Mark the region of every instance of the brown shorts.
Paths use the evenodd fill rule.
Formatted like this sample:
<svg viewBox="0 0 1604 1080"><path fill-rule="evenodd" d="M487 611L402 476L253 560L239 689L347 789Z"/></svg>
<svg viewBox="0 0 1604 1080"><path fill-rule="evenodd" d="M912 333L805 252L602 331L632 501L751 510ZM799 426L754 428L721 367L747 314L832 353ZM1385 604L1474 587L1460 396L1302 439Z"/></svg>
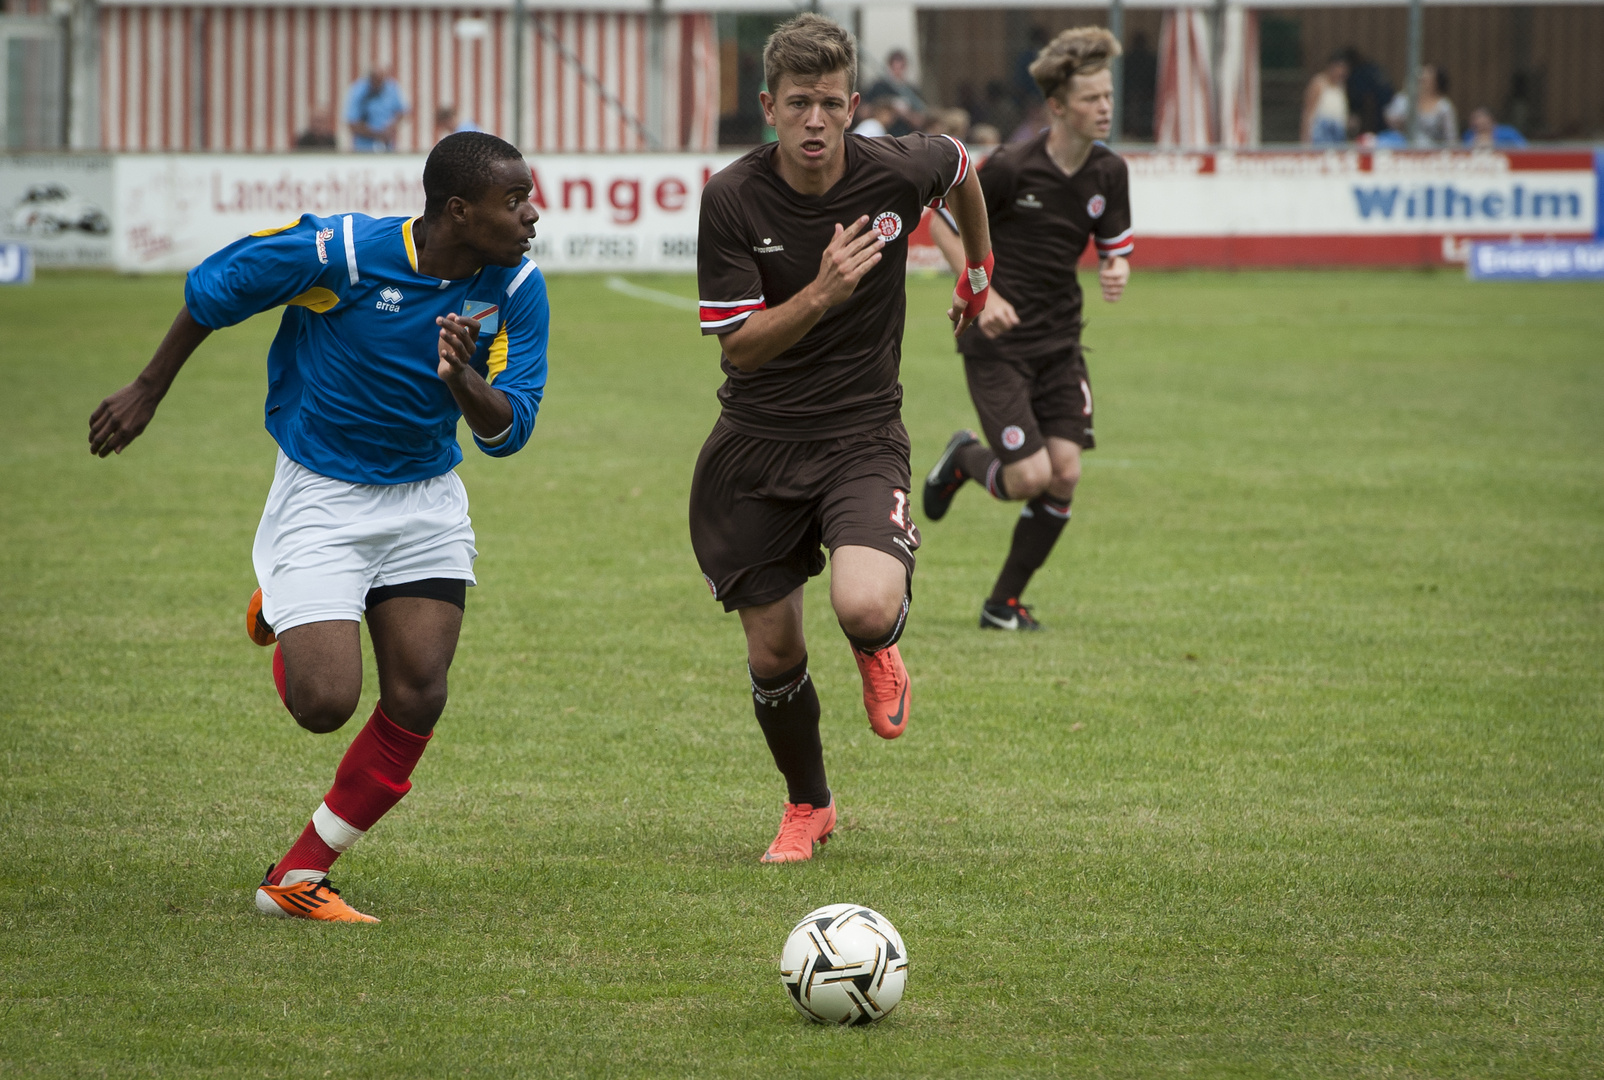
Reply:
<svg viewBox="0 0 1604 1080"><path fill-rule="evenodd" d="M704 445L695 466L690 499L690 527L693 550L710 589L727 611L763 605L783 598L826 567L825 549L857 544L887 552L901 561L911 576L920 539L910 515L910 440L900 420L867 432L816 441L781 441L740 434L719 420Z"/></svg>
<svg viewBox="0 0 1604 1080"><path fill-rule="evenodd" d="M1065 438L1088 450L1095 446L1092 400L1088 371L1079 346L1071 346L1068 350L1026 359L988 356L982 359L965 355L964 364L969 390L989 445L1005 464L1025 459L1043 448L1045 436Z"/></svg>

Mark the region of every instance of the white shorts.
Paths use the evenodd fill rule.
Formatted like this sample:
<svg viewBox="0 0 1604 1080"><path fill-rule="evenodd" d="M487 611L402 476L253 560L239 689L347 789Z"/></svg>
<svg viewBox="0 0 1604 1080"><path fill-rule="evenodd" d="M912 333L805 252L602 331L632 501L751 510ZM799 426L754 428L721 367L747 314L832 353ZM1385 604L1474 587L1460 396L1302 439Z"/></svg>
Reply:
<svg viewBox="0 0 1604 1080"><path fill-rule="evenodd" d="M362 619L369 589L432 578L460 579L474 585L473 564L477 555L464 486L454 471L422 481L392 485L363 485L325 477L289 459L281 451L253 548L253 563L263 594L263 618L278 632L317 621Z"/></svg>

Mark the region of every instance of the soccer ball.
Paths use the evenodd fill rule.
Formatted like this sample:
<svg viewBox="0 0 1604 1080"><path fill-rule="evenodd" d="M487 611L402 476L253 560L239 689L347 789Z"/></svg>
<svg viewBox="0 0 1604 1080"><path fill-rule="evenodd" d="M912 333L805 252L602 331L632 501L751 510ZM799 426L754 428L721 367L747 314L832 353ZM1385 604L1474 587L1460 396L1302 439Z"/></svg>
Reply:
<svg viewBox="0 0 1604 1080"><path fill-rule="evenodd" d="M819 908L805 916L791 932L781 956L781 981L797 1010L815 1022L859 1026L880 1021L896 1007L904 992L908 956L900 934L883 915L858 904L840 903Z"/></svg>

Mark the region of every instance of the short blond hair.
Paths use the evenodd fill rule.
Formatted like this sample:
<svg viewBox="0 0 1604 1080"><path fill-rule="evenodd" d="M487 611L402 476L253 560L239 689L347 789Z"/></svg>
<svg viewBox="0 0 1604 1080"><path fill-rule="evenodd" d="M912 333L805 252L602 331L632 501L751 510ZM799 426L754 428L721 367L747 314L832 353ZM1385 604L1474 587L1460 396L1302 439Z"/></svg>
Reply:
<svg viewBox="0 0 1604 1080"><path fill-rule="evenodd" d="M1112 33L1104 27L1088 26L1069 29L1060 33L1042 49L1028 70L1045 97L1054 97L1064 90L1075 76L1096 74L1108 67L1111 61L1122 53L1121 45Z"/></svg>
<svg viewBox="0 0 1604 1080"><path fill-rule="evenodd" d="M768 37L763 54L764 75L769 92L776 93L781 76L820 76L842 71L848 74L848 93L852 91L857 81L857 49L854 37L837 22L817 13L807 12L798 15L780 26Z"/></svg>

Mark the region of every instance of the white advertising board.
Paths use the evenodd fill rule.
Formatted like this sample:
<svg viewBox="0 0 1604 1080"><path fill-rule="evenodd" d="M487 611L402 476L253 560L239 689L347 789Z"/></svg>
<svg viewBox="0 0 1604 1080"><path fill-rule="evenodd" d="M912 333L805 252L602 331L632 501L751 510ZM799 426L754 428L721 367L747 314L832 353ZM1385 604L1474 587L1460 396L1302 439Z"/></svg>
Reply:
<svg viewBox="0 0 1604 1080"><path fill-rule="evenodd" d="M1504 153L1331 151L1324 153L1287 152L1129 155L1133 210L1138 233L1159 236L1392 235L1541 231L1591 234L1595 226L1597 182L1589 153L1566 153L1513 156Z"/></svg>
<svg viewBox="0 0 1604 1080"><path fill-rule="evenodd" d="M423 209L422 155L341 155L196 156L125 156L118 159L116 265L127 272L184 271L219 248L251 232L291 221L300 213L328 214L355 212L378 216L419 214ZM736 155L623 154L533 157L534 201L541 214L532 256L547 271L626 269L694 270L699 195L708 178Z"/></svg>
<svg viewBox="0 0 1604 1080"><path fill-rule="evenodd" d="M1463 238L1520 237L1590 238L1598 227L1598 178L1592 153L1571 151L1500 153L1443 152L1267 151L1251 153L1133 153L1128 156L1138 258L1145 266L1270 265L1417 265L1462 257ZM180 271L248 232L285 223L303 212L408 215L422 211L422 155L126 156L115 159L112 244L118 268L129 271ZM699 196L709 177L736 155L643 154L542 156L530 159L541 220L532 256L548 272L611 270L694 270ZM909 265L934 265L934 252L920 250ZM929 242L923 229L908 237L913 246Z"/></svg>
<svg viewBox="0 0 1604 1080"><path fill-rule="evenodd" d="M78 266L102 267L111 265L113 240L113 158L109 155L19 154L0 156L0 239L27 244L38 267Z"/></svg>

